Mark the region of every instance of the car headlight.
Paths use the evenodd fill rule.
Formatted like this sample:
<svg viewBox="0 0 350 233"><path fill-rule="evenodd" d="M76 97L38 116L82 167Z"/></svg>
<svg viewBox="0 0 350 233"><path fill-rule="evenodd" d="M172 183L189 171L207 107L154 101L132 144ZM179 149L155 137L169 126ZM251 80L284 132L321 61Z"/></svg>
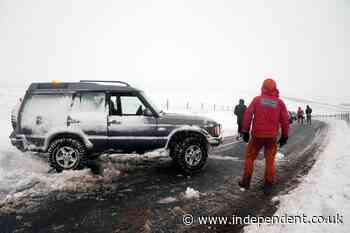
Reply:
<svg viewBox="0 0 350 233"><path fill-rule="evenodd" d="M219 125L215 125L217 126L212 127L210 131L210 133L213 137L217 137L220 136L221 132L221 126Z"/></svg>

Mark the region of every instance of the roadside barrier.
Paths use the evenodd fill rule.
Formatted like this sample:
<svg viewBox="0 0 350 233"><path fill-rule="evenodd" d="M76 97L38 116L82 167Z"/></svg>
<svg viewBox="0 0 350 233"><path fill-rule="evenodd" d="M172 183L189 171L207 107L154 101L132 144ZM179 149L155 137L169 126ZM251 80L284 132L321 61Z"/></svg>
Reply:
<svg viewBox="0 0 350 233"><path fill-rule="evenodd" d="M323 114L313 115L314 118L333 118L343 120L350 124L350 112L340 112L342 113L330 114Z"/></svg>

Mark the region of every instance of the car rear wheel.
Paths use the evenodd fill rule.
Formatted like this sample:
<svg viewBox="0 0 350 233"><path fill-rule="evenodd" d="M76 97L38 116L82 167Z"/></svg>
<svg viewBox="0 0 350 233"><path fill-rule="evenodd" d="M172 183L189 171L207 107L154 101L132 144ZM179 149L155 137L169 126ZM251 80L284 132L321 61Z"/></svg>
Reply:
<svg viewBox="0 0 350 233"><path fill-rule="evenodd" d="M58 173L64 170L70 170L77 169L81 161L86 155L86 151L85 147L79 140L70 138L61 138L53 141L50 145L48 150L49 156L49 160L51 167L55 168Z"/></svg>
<svg viewBox="0 0 350 233"><path fill-rule="evenodd" d="M204 141L199 137L195 136L191 136L186 138L181 141L177 142L171 150L170 152L171 156L176 163L184 173L189 174L193 174L201 171L205 164L207 159L207 147Z"/></svg>

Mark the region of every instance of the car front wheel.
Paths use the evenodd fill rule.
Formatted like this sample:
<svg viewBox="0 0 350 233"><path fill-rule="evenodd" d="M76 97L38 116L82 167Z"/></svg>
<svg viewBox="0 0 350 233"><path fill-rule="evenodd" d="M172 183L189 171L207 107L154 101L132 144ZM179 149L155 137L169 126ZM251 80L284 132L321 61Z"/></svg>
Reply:
<svg viewBox="0 0 350 233"><path fill-rule="evenodd" d="M193 136L186 138L181 141L176 143L171 152L171 156L176 163L181 169L183 171L187 174L191 174L199 172L204 166L206 162L207 158L207 147L205 142L199 137Z"/></svg>

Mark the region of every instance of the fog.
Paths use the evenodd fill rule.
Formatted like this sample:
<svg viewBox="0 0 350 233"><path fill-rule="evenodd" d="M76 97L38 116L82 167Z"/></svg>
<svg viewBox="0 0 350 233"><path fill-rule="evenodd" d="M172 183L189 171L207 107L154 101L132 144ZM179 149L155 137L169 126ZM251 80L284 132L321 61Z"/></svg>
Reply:
<svg viewBox="0 0 350 233"><path fill-rule="evenodd" d="M235 93L259 94L261 83L265 77L273 77L277 82L282 95L332 103L350 102L349 85L350 66L345 63L350 60L350 2L337 0L333 1L280 1L276 0L266 1L163 1L121 1L105 0L97 1L77 0L73 1L33 0L0 0L0 79L4 87L23 87L34 81L49 81L53 80L72 81L83 79L116 80L126 81L150 92L181 93L191 99L214 96L222 96L228 98Z"/></svg>

